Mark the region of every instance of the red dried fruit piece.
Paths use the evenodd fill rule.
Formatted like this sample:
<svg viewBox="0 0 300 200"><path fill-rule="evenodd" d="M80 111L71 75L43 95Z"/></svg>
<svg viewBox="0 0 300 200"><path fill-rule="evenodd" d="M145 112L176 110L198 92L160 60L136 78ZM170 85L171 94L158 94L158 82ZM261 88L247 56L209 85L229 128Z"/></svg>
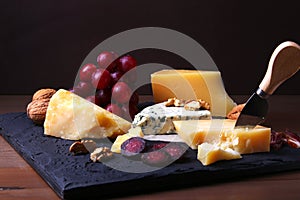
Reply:
<svg viewBox="0 0 300 200"><path fill-rule="evenodd" d="M271 131L271 138L270 145L272 148L277 150L281 148L283 143L283 132L279 132Z"/></svg>
<svg viewBox="0 0 300 200"><path fill-rule="evenodd" d="M181 145L177 143L171 143L167 145L162 149L165 151L169 154L171 159L173 160L177 160L178 159L184 154L186 149Z"/></svg>
<svg viewBox="0 0 300 200"><path fill-rule="evenodd" d="M271 133L271 139L270 146L275 149L277 149L281 148L282 144L284 143L289 145L290 147L295 148L300 148L300 136L296 133L292 132L288 130L287 130L283 132L279 132L273 131Z"/></svg>
<svg viewBox="0 0 300 200"><path fill-rule="evenodd" d="M122 143L121 148L121 154L125 156L135 156L142 152L145 148L145 146L146 144L144 139L139 137L132 137Z"/></svg>
<svg viewBox="0 0 300 200"><path fill-rule="evenodd" d="M286 130L284 133L284 141L290 146L294 148L300 148L300 136L295 133L294 133L290 131Z"/></svg>
<svg viewBox="0 0 300 200"><path fill-rule="evenodd" d="M145 164L153 166L162 166L168 164L169 161L170 163L170 158L169 154L168 154L164 151L159 150L157 151L153 151L148 153L144 153L141 157L141 159Z"/></svg>

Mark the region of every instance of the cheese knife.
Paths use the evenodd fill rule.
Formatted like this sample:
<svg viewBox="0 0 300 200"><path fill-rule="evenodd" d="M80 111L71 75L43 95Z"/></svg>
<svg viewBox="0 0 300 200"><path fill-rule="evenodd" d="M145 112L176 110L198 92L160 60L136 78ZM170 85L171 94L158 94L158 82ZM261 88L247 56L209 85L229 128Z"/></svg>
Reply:
<svg viewBox="0 0 300 200"><path fill-rule="evenodd" d="M268 104L267 100L270 95L285 81L295 74L299 70L300 66L300 46L292 41L287 41L280 44L274 51L270 59L266 73L258 88L247 101L236 122L235 127L241 126L252 127L256 126L264 121L267 115L268 109Z"/></svg>

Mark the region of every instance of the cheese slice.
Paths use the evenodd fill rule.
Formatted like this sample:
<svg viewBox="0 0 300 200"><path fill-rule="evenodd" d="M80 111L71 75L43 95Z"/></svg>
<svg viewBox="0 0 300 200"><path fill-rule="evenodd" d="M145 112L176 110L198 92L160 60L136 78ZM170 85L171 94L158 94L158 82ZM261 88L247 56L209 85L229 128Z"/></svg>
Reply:
<svg viewBox="0 0 300 200"><path fill-rule="evenodd" d="M212 143L220 143L222 149L230 148L239 153L244 154L258 152L265 152L270 151L270 143L271 129L266 127L261 126L257 126L254 128L234 128L236 121L227 119L215 119L211 120L195 120L177 121L173 121L176 131L181 138L193 149L197 149L200 144L205 142Z"/></svg>
<svg viewBox="0 0 300 200"><path fill-rule="evenodd" d="M145 108L141 112L136 115L132 123L133 127L140 126L144 134L146 135L159 134L174 133L175 131L173 123L173 120L188 120L195 119L193 120L204 119L211 119L211 115L210 111L206 110L187 110L183 107L169 107L165 106L165 102L159 103Z"/></svg>
<svg viewBox="0 0 300 200"><path fill-rule="evenodd" d="M205 142L198 146L198 150L197 159L204 165L209 165L218 161L223 160L229 160L242 158L241 154L239 152L235 151L230 148L225 148L223 149L217 145L208 143Z"/></svg>
<svg viewBox="0 0 300 200"><path fill-rule="evenodd" d="M113 138L119 135L126 133L131 126L131 123L112 113L92 103L69 91L61 89L54 94L50 100L45 119L44 126L44 134L70 140L78 140L84 138L103 138L108 137Z"/></svg>
<svg viewBox="0 0 300 200"><path fill-rule="evenodd" d="M211 112L213 116L224 116L236 105L232 99L228 95L225 90L222 80L221 75L219 71L210 71L188 70L162 70L151 74L152 91L153 91L154 100L156 103L165 101L171 98L175 97L178 99L201 99L209 103L211 108Z"/></svg>

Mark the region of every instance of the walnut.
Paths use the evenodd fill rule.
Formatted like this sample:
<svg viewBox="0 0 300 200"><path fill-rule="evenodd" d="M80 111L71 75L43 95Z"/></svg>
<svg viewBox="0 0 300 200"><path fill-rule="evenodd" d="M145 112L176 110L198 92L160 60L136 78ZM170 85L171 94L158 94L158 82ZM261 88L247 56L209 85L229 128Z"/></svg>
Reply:
<svg viewBox="0 0 300 200"><path fill-rule="evenodd" d="M210 110L210 106L209 103L201 99L198 99L199 104L200 102L201 108L202 108L206 110Z"/></svg>
<svg viewBox="0 0 300 200"><path fill-rule="evenodd" d="M187 100L179 99L175 99L174 104L175 107L183 107L185 105L186 101Z"/></svg>
<svg viewBox="0 0 300 200"><path fill-rule="evenodd" d="M100 148L96 148L90 155L90 159L94 162L99 162L112 158L113 154L113 152L111 152L111 150L107 147L98 147Z"/></svg>
<svg viewBox="0 0 300 200"><path fill-rule="evenodd" d="M238 119L239 116L245 105L246 104L240 104L236 106L227 114L227 118L230 119L234 120Z"/></svg>
<svg viewBox="0 0 300 200"><path fill-rule="evenodd" d="M164 105L167 107L174 107L172 106L179 107L183 107L187 110L189 110L193 111L201 109L210 110L210 106L208 102L205 101L200 99L196 100L188 100L173 98L169 98L165 103Z"/></svg>
<svg viewBox="0 0 300 200"><path fill-rule="evenodd" d="M170 98L165 102L165 106L168 107L174 106L174 101L175 103L176 98Z"/></svg>
<svg viewBox="0 0 300 200"><path fill-rule="evenodd" d="M192 111L199 110L201 106L200 102L196 100L189 100L191 101L187 101L184 106L185 109L188 110Z"/></svg>
<svg viewBox="0 0 300 200"><path fill-rule="evenodd" d="M96 148L96 143L92 140L81 140L80 142L78 141L75 142L70 146L69 151L75 155L82 154L86 154L90 152L93 152Z"/></svg>
<svg viewBox="0 0 300 200"><path fill-rule="evenodd" d="M33 97L32 98L32 102L30 102L27 106L27 114L30 119L32 119L33 122L39 125L42 125L45 119L48 106L51 98L56 91L52 89L41 89L34 93Z"/></svg>
<svg viewBox="0 0 300 200"><path fill-rule="evenodd" d="M38 99L40 100L35 100L29 103L27 107L27 114L30 119L32 119L33 122L40 125L44 122L47 110L49 104L49 100L47 99Z"/></svg>
<svg viewBox="0 0 300 200"><path fill-rule="evenodd" d="M174 97L175 98L170 98L166 101L164 105L167 107L175 107L173 106L178 107L183 107L185 103L185 100L178 99Z"/></svg>
<svg viewBox="0 0 300 200"><path fill-rule="evenodd" d="M184 107L186 110L190 110L193 111L202 109L209 110L210 110L209 102L208 104L206 101L199 99L197 100L190 100L186 101Z"/></svg>

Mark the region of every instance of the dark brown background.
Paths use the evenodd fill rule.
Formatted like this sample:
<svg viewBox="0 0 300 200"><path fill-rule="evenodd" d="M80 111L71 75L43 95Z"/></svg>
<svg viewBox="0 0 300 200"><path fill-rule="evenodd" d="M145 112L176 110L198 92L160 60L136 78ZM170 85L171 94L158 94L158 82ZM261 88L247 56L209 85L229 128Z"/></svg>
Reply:
<svg viewBox="0 0 300 200"><path fill-rule="evenodd" d="M169 28L183 33L191 37L201 44L213 58L222 73L224 84L229 94L250 94L257 87L265 72L271 54L277 45L286 40L300 41L300 26L299 19L300 1L296 0L275 1L265 0L244 1L240 0L212 0L208 1L192 0L179 1L169 0L153 1L130 0L124 1L104 0L72 0L68 1L32 0L1 0L0 4L1 21L0 44L0 94L31 94L37 89L42 87L67 88L72 87L77 72L87 54L97 45L110 36L132 28L152 26ZM158 62L179 68L183 68L188 65L185 61L166 52L152 51L132 52L140 64L150 62ZM300 72L277 90L276 94L300 94Z"/></svg>

